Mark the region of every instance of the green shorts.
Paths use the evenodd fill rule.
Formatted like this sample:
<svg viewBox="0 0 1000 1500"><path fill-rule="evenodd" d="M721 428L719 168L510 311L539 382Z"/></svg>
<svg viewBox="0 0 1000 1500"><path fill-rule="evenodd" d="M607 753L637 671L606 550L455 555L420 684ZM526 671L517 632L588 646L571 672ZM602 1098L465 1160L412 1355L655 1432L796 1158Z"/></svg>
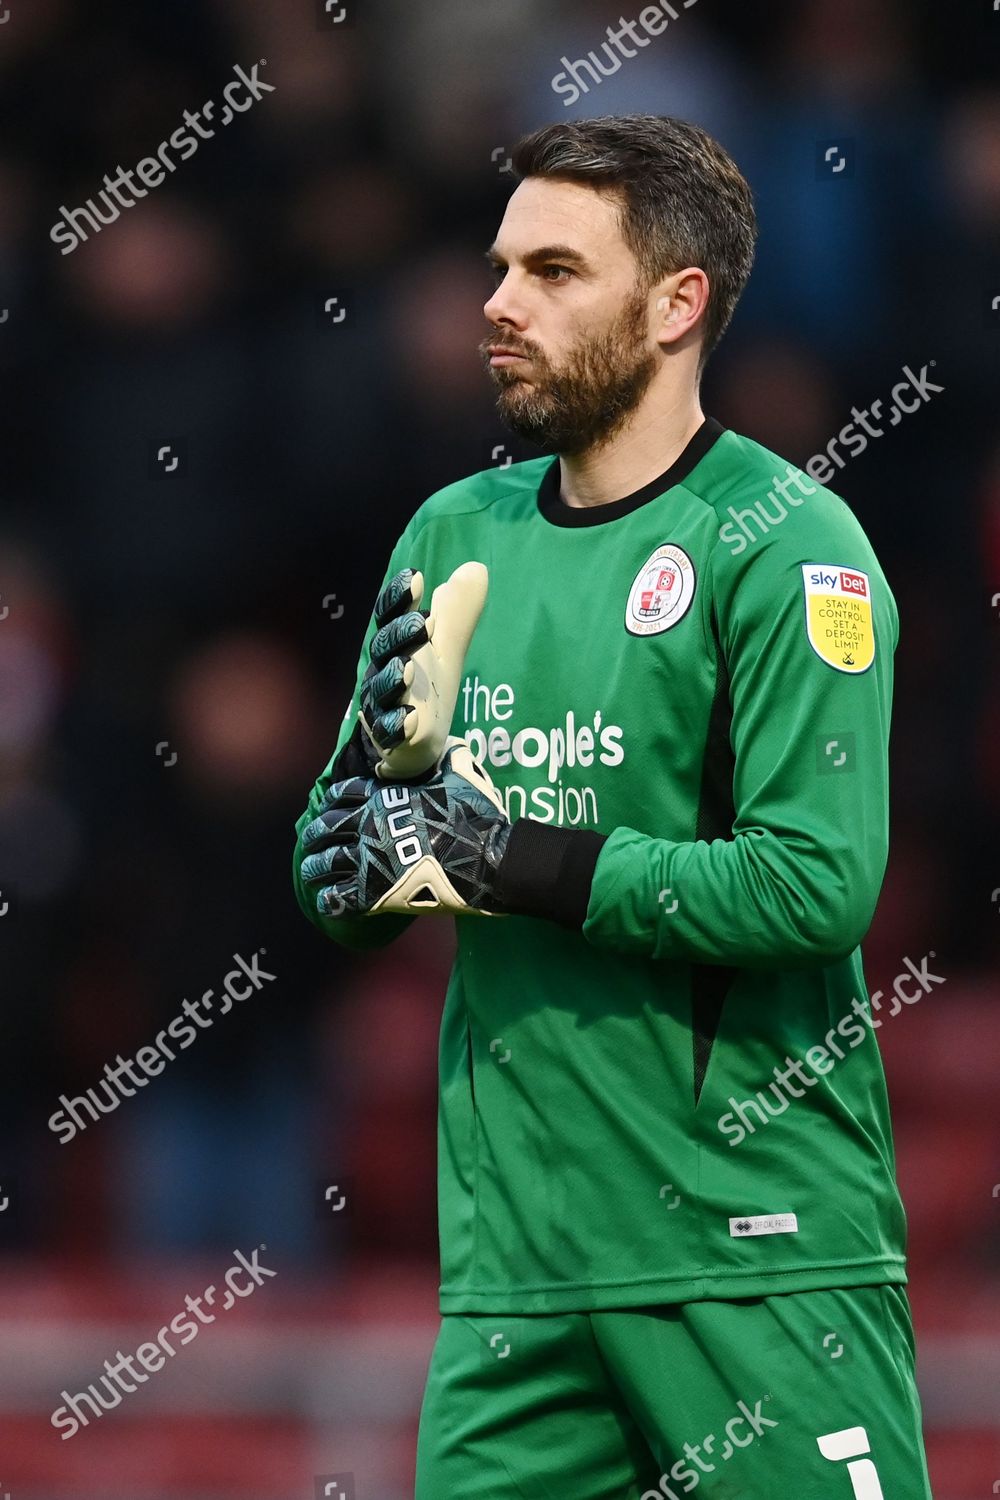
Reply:
<svg viewBox="0 0 1000 1500"><path fill-rule="evenodd" d="M702 1301L650 1308L557 1315L444 1316L432 1358L419 1427L415 1500L673 1500L703 1486L709 1500L931 1500L922 1438L909 1305L901 1285L800 1292L734 1301Z"/></svg>

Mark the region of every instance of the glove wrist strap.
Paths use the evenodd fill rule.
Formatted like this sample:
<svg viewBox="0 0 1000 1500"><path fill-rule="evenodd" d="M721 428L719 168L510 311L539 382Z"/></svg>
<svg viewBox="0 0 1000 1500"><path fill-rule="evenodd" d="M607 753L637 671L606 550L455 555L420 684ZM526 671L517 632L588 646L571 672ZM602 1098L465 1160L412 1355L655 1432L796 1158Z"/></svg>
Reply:
<svg viewBox="0 0 1000 1500"><path fill-rule="evenodd" d="M513 824L498 874L495 891L499 907L507 913L536 916L579 930L586 919L595 865L607 836L595 830L564 828L521 817Z"/></svg>

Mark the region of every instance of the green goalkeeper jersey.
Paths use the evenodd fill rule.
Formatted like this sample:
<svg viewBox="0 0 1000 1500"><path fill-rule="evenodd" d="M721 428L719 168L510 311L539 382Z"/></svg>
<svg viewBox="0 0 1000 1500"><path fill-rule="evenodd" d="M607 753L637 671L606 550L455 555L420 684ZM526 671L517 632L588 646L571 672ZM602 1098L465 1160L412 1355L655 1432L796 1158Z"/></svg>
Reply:
<svg viewBox="0 0 1000 1500"><path fill-rule="evenodd" d="M443 1313L550 1313L904 1281L904 1216L897 1190L886 1089L858 947L872 918L888 855L887 752L898 611L866 535L845 502L764 448L708 419L668 472L625 499L591 508L568 507L559 496L559 460L549 457L485 471L441 489L418 509L385 570L421 569L429 593L470 558L488 566L489 596L466 660L452 730L467 737L515 821L501 879L536 914L460 917L440 1039L439 1208ZM415 917L321 918L299 877L297 845L293 877L302 910L332 939L357 948L385 945ZM315 817L326 787L344 776L358 709L357 686L330 764L316 783L296 833ZM359 686L374 625L370 624L358 664Z"/></svg>

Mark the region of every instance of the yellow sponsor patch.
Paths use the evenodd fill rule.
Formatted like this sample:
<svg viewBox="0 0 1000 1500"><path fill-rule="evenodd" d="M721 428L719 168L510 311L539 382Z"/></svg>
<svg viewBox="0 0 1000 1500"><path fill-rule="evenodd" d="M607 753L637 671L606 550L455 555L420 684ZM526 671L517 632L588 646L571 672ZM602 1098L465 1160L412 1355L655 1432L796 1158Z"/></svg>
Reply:
<svg viewBox="0 0 1000 1500"><path fill-rule="evenodd" d="M806 625L809 642L821 659L839 671L855 674L864 672L872 665L875 655L870 582L867 573L837 565L810 564L802 567L805 596Z"/></svg>

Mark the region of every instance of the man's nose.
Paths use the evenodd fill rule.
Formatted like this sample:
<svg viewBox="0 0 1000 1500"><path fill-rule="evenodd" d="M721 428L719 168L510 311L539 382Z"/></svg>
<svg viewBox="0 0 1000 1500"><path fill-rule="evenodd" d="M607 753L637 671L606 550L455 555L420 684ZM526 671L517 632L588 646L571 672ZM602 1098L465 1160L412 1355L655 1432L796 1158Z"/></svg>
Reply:
<svg viewBox="0 0 1000 1500"><path fill-rule="evenodd" d="M523 326L523 315L517 304L513 290L509 284L509 277L505 277L496 288L484 305L484 315L490 323L497 325L504 323L519 327Z"/></svg>

